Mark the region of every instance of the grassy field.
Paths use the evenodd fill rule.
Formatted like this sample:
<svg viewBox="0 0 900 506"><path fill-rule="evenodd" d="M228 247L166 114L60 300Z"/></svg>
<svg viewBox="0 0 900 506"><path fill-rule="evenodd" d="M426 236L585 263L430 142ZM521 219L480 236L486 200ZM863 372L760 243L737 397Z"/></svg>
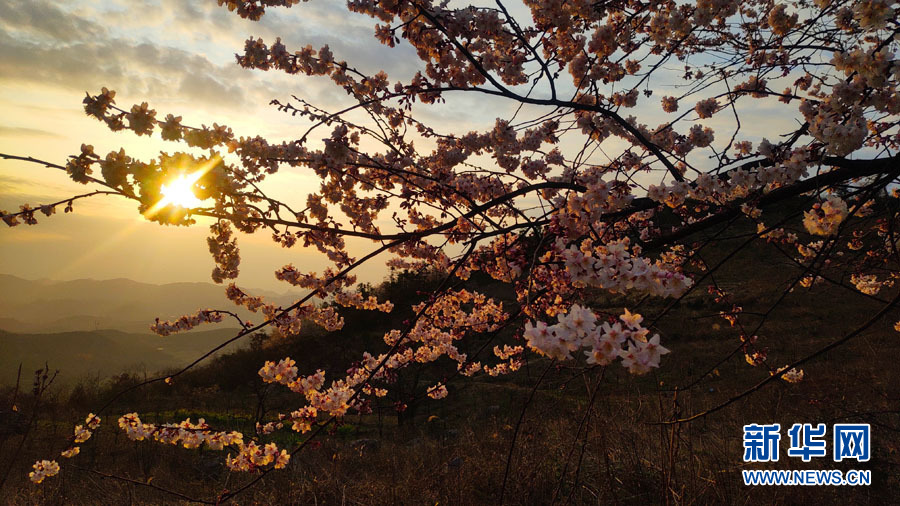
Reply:
<svg viewBox="0 0 900 506"><path fill-rule="evenodd" d="M752 381L742 364L726 365L701 386L674 397L664 389L679 371L707 365L702 354L726 351L728 345L684 340L674 349L691 360L671 359L660 375L636 380L612 368L604 377L565 369L555 370L536 392L519 427L505 494L509 504L568 502L579 504L791 504L815 500L831 504L886 504L900 499L900 465L897 406L900 384L893 360L900 348L896 338L885 346L884 337L872 334L847 347L839 368L825 360L806 369L808 380L796 385L780 382L708 417L678 426L659 426L656 422L706 409L745 389ZM532 390L524 377L522 382L474 381L451 391L451 398L422 405L414 421L399 426L394 415L350 417L300 454L285 471L274 473L236 501L240 504L298 503L303 504L496 504L515 427ZM26 482L26 464L60 451L60 441L82 413L61 403L46 407L35 438L20 458L14 474L4 490L4 501L10 504L57 503L105 504L181 502L156 490L97 476L84 469L96 469L173 489L197 497L214 497L218 492L238 487L250 476L226 472L219 452L183 450L149 442L131 442L106 425L71 463L64 461L62 474L38 487ZM782 442L782 460L776 466L742 463L741 426L748 423L840 422L870 422L873 427L873 455L869 464L836 464L825 458L808 464L784 457L786 436ZM147 421L166 421L205 417L210 424L252 431L253 412L240 410L241 399L197 391L192 399L180 399L183 408L173 412L161 391L141 399ZM800 469L872 469L873 484L868 487L744 487L739 470L763 468ZM272 435L281 444L300 440L296 434L283 430ZM533 373L545 364L532 362ZM255 405L249 394L242 404Z"/></svg>

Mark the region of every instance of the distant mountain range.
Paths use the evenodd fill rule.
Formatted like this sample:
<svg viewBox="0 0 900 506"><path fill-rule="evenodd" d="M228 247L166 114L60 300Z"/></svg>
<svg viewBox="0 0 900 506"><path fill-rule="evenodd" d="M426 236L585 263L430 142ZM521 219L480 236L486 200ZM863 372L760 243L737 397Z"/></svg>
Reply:
<svg viewBox="0 0 900 506"><path fill-rule="evenodd" d="M259 320L259 316L242 310L225 298L223 286L209 283L174 283L158 285L138 282L128 279L56 281L46 280L28 280L0 273L0 330L19 333L34 333L84 331L111 329L136 333L149 333L149 327L156 318L171 319L205 308L226 309L239 313L244 318ZM252 295L261 295L274 302L286 305L292 303L297 296L262 290L249 290Z"/></svg>
<svg viewBox="0 0 900 506"><path fill-rule="evenodd" d="M33 372L47 363L51 370L60 370L58 380L60 384L71 385L86 375L102 378L126 372L153 374L161 370L186 365L235 335L238 331L233 328L217 328L213 330L196 330L183 334L176 334L165 338L151 334L137 334L111 330L80 331L44 334L15 334L0 330L0 385L15 384L19 364L22 363L22 383L26 388L30 386ZM248 345L248 338L237 341L219 352L228 352Z"/></svg>
<svg viewBox="0 0 900 506"><path fill-rule="evenodd" d="M239 308L225 297L225 287L208 283L176 283L156 285L126 279L57 281L24 279L0 273L0 385L14 382L19 363L23 363L23 381L30 385L32 372L46 362L54 369L59 369L61 382L70 383L87 374L105 377L125 371L144 371L152 373L162 369L185 365L236 334L237 322L227 320L218 324L201 326L189 332L163 338L151 333L149 326L158 318L171 320L204 308L225 309L238 313L242 319L260 322L262 317ZM286 305L293 303L299 295L247 289L250 294L263 296L275 303ZM224 351L247 345L247 339L242 339Z"/></svg>

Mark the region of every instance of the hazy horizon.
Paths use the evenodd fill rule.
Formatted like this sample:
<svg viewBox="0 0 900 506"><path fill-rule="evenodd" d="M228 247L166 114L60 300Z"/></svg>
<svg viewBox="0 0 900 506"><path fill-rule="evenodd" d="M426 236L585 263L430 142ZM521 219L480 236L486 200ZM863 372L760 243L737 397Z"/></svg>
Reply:
<svg viewBox="0 0 900 506"><path fill-rule="evenodd" d="M217 285L212 280L188 281L190 280L161 282L145 281L128 277L119 276L113 277L97 277L89 276L65 278L37 277L29 276L11 272L0 272L0 278L7 277L14 277L23 280L35 282L42 282L63 283L85 281L103 282L124 280L148 285L161 286L179 284L202 284L221 287L224 291L225 284ZM262 291L282 295L292 295L296 293L302 293L305 291L289 286L279 286L280 290L272 290L248 285L246 288L250 290Z"/></svg>

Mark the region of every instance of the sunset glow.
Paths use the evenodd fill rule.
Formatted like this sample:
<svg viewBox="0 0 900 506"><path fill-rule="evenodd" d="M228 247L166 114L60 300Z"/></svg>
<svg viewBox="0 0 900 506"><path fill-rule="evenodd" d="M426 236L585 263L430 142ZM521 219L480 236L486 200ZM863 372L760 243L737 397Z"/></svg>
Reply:
<svg viewBox="0 0 900 506"><path fill-rule="evenodd" d="M193 191L193 187L198 177L194 174L189 175L182 174L169 183L161 185L161 192L164 198L160 201L163 206L168 205L172 205L187 208L194 208L201 205L202 201L197 198Z"/></svg>
<svg viewBox="0 0 900 506"><path fill-rule="evenodd" d="M197 197L194 191L194 185L207 173L222 161L220 157L216 156L204 163L198 168L192 172L183 172L166 183L161 184L160 191L162 198L154 205L144 213L145 217L150 218L169 205L189 209L201 207L203 201Z"/></svg>

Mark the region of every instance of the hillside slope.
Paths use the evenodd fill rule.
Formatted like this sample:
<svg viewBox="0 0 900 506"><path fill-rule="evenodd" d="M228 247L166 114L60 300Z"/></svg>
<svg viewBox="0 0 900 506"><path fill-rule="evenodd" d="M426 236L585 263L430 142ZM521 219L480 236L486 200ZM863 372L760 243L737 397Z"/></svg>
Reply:
<svg viewBox="0 0 900 506"><path fill-rule="evenodd" d="M39 333L80 331L84 332L102 329L115 329L127 332L149 333L149 325L157 318L170 319L204 308L216 308L237 311L244 319L251 318L250 312L243 312L225 297L223 286L206 283L191 282L156 285L125 279L98 280L86 279L70 281L28 280L10 275L0 274L0 329L16 333ZM250 290L255 295L261 295L278 304L289 304L299 295L259 290Z"/></svg>
<svg viewBox="0 0 900 506"><path fill-rule="evenodd" d="M17 334L0 330L0 386L15 383L18 366L22 363L23 381L30 382L30 373L47 363L51 369L60 369L59 382L70 383L85 375L110 376L124 371L153 373L162 369L185 365L236 334L237 330L233 328L218 328L213 330L195 331L163 338L152 334L129 333L116 330L79 331L43 334ZM247 345L246 340L241 340L221 350L228 353Z"/></svg>

